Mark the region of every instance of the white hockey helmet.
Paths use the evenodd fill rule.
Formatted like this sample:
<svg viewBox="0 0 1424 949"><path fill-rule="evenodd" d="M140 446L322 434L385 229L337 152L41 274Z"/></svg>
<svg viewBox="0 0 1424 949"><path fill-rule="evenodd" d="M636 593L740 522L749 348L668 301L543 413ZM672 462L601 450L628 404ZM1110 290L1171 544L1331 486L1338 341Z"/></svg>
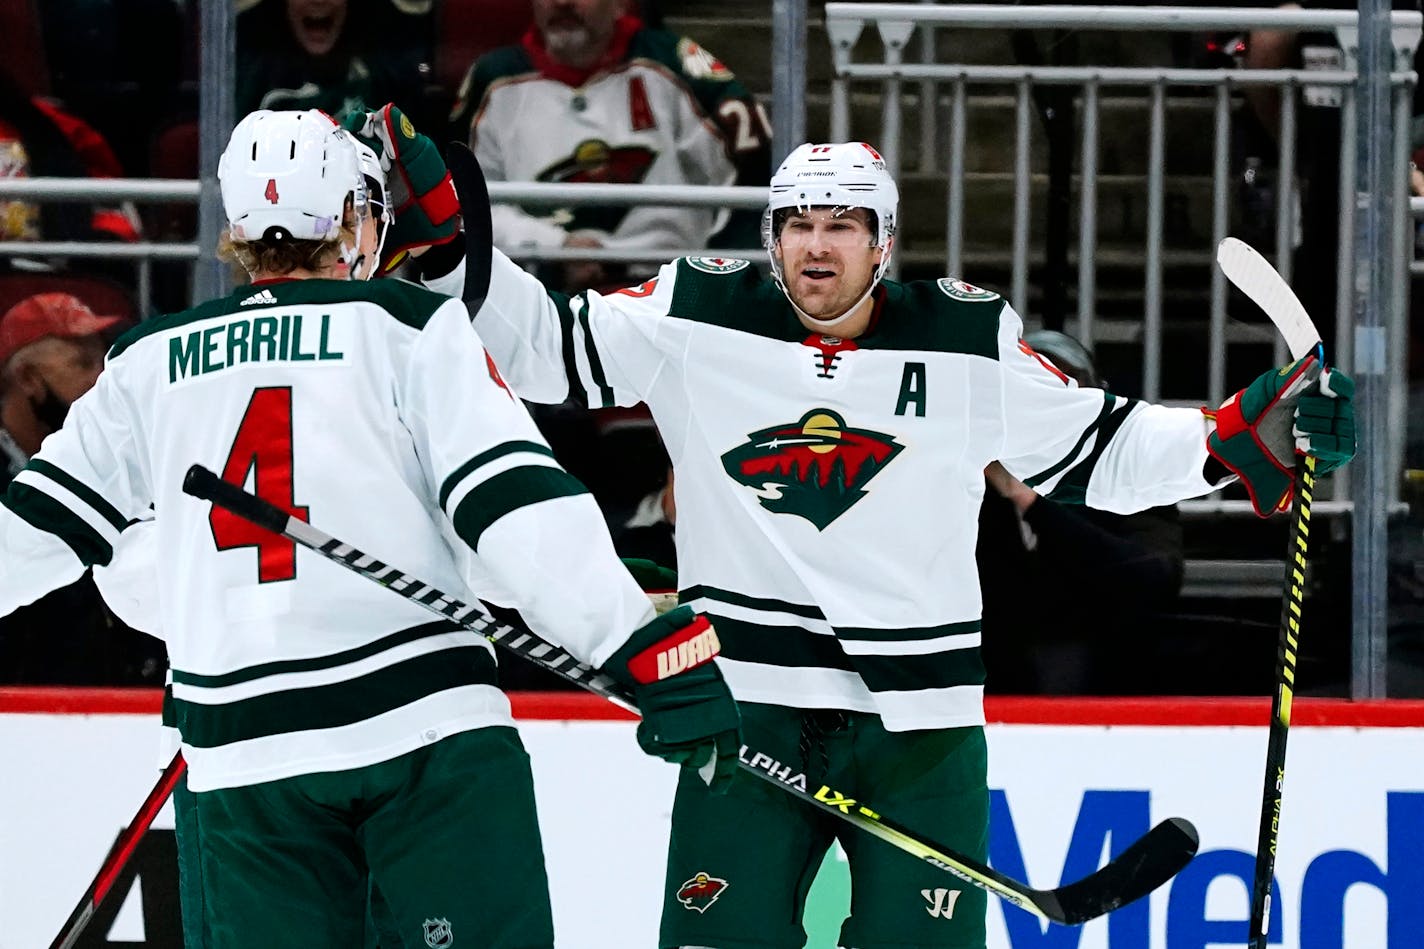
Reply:
<svg viewBox="0 0 1424 949"><path fill-rule="evenodd" d="M340 236L347 198L353 198L358 212L363 212L368 199L353 137L320 110L282 111L258 110L239 121L219 162L218 172L223 204L232 238L243 242L279 238L332 242Z"/></svg>
<svg viewBox="0 0 1424 949"><path fill-rule="evenodd" d="M898 208L898 189L881 155L869 144L862 142L824 144L806 143L793 150L781 164L771 179L769 201L762 220L762 239L770 257L773 277L785 293L786 287L776 249L781 227L791 210L804 210L816 207L833 209L837 213L854 208L863 208L873 215L874 245L883 252L867 293L879 282L889 264L896 227Z"/></svg>

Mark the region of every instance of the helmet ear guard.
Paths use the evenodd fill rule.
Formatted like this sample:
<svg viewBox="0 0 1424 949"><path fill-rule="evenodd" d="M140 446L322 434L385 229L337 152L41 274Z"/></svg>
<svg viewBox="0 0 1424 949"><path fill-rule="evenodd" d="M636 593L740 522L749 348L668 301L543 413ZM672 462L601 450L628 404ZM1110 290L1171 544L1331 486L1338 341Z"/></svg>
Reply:
<svg viewBox="0 0 1424 949"><path fill-rule="evenodd" d="M762 218L762 239L770 259L772 276L803 318L810 319L791 299L777 252L781 227L792 212L826 207L838 214L854 208L864 209L870 216L874 246L881 250L881 258L865 295L846 313L831 321L811 320L819 325L830 327L855 310L882 278L890 263L898 215L898 188L881 155L869 144L862 142L825 144L806 143L793 150L782 163L772 177L767 207Z"/></svg>
<svg viewBox="0 0 1424 949"><path fill-rule="evenodd" d="M352 273L353 279L369 279L379 269L385 241L394 217L390 204L386 183L385 172L375 151L355 136L347 133L356 151L361 181L367 195L366 206L376 228L377 242L371 265L360 275Z"/></svg>

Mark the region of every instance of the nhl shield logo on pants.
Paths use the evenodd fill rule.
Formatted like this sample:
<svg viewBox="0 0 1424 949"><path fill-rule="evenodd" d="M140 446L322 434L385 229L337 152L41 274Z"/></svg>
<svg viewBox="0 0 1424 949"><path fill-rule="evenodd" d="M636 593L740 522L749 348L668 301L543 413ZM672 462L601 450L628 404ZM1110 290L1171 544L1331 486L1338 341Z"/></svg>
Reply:
<svg viewBox="0 0 1424 949"><path fill-rule="evenodd" d="M446 918L424 919L423 927L424 941L432 949L444 949L453 945L453 934L450 922Z"/></svg>

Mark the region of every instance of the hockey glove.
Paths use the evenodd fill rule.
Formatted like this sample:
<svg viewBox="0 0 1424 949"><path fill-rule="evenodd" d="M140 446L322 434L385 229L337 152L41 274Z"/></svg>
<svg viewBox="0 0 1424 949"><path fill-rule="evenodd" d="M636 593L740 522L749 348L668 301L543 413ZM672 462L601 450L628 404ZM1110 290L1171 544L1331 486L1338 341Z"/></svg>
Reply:
<svg viewBox="0 0 1424 949"><path fill-rule="evenodd" d="M408 117L391 103L374 112L359 111L348 114L341 125L353 133L378 154L386 174L386 187L395 217L385 244L383 273L399 265L410 250L447 243L459 234L459 200L441 153L429 137L416 132Z"/></svg>
<svg viewBox="0 0 1424 949"><path fill-rule="evenodd" d="M714 629L707 619L684 605L641 626L604 664L602 671L633 690L642 718L637 730L637 740L645 752L676 764L694 767L713 792L724 792L736 770L741 743L739 711L714 660L720 648Z"/></svg>
<svg viewBox="0 0 1424 949"><path fill-rule="evenodd" d="M1207 440L1208 452L1238 477L1246 487L1256 513L1263 517L1291 506L1296 451L1316 456L1316 475L1327 473L1347 462L1355 453L1355 430L1352 400L1354 382L1340 369L1323 371L1313 353L1279 369L1268 371L1226 401L1217 411L1203 410L1216 423Z"/></svg>

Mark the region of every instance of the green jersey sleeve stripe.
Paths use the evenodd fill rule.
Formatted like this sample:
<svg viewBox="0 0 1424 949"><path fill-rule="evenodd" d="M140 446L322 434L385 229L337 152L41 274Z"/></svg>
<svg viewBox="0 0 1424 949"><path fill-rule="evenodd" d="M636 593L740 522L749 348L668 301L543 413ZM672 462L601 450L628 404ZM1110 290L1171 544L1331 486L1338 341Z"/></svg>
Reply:
<svg viewBox="0 0 1424 949"><path fill-rule="evenodd" d="M129 524L130 519L125 517L98 493L51 463L40 459L32 459L26 466L29 470L45 475L64 487L86 503L118 530L122 531Z"/></svg>
<svg viewBox="0 0 1424 949"><path fill-rule="evenodd" d="M113 552L111 543L91 525L63 504L37 488L20 482L12 482L6 494L0 497L0 501L33 527L55 535L71 548L85 565L107 565L111 559Z"/></svg>
<svg viewBox="0 0 1424 949"><path fill-rule="evenodd" d="M225 673L208 675L173 669L173 682L197 687L218 688L283 674L305 672L334 668L353 663L406 643L462 629L458 625L447 621L434 621L391 634L361 646L328 655L258 664Z"/></svg>
<svg viewBox="0 0 1424 949"><path fill-rule="evenodd" d="M908 628L860 628L838 627L836 631L838 638L847 641L878 642L888 643L901 642L913 642L951 636L977 633L981 631L981 621L973 620L928 627Z"/></svg>
<svg viewBox="0 0 1424 949"><path fill-rule="evenodd" d="M460 483L474 471L491 461L515 452L527 452L553 458L553 451L546 446L529 440L516 440L497 445L473 457L458 467L443 483L439 493L439 505L443 511L451 494Z"/></svg>
<svg viewBox="0 0 1424 949"><path fill-rule="evenodd" d="M766 625L738 620L707 611L722 647L721 655L727 659L778 666L797 667L802 666L852 671L854 666L834 636L815 634L799 627Z"/></svg>
<svg viewBox="0 0 1424 949"><path fill-rule="evenodd" d="M577 405L585 409L589 407L588 394L577 369L573 336L574 319L570 306L570 298L561 294L550 294L559 315L561 334L561 349L565 371L569 387L569 398Z"/></svg>
<svg viewBox="0 0 1424 949"><path fill-rule="evenodd" d="M1138 400L1128 399L1123 409L1112 414L1103 425L1094 448L1084 460L1068 472L1046 497L1062 503L1081 504L1085 502L1087 487L1098 462L1107 447L1130 415Z"/></svg>
<svg viewBox="0 0 1424 949"><path fill-rule="evenodd" d="M871 692L896 692L948 688L967 685L982 685L985 680L985 670L979 648L966 648L924 655L916 655L911 662L904 656L855 655L850 658Z"/></svg>
<svg viewBox="0 0 1424 949"><path fill-rule="evenodd" d="M589 307L585 296L577 317L584 336L585 351L589 364L593 382L598 386L602 408L612 408L616 405L612 388L607 383L606 376L593 337L588 317Z"/></svg>
<svg viewBox="0 0 1424 949"><path fill-rule="evenodd" d="M717 588L698 584L688 587L679 594L679 603L686 603L702 598L748 608L788 614L825 621L824 613L815 606L792 603L776 599L751 596Z"/></svg>
<svg viewBox="0 0 1424 949"><path fill-rule="evenodd" d="M515 510L544 501L587 493L586 487L571 475L559 468L547 466L521 466L503 471L478 485L467 493L451 516L456 532L470 547L477 550L480 537L498 519Z"/></svg>
<svg viewBox="0 0 1424 949"><path fill-rule="evenodd" d="M487 648L472 644L419 656L347 681L301 689L284 690L228 703L209 705L176 698L174 703L179 730L185 742L204 749L281 734L342 727L369 719L445 690L472 685L495 685L496 677L495 661Z"/></svg>
<svg viewBox="0 0 1424 949"><path fill-rule="evenodd" d="M1024 480L1025 484L1030 487L1036 487L1054 476L1072 463L1088 440L1102 424L1109 414L1115 397L1105 392L1104 404L1096 418L1084 430L1071 450L1052 466Z"/></svg>

